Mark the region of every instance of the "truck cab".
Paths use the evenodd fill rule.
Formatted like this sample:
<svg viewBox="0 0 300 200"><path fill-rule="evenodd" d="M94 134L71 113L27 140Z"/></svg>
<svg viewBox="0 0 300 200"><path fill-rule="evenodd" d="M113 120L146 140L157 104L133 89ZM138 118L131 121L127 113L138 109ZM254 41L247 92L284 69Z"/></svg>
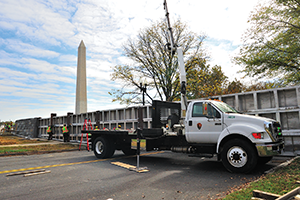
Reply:
<svg viewBox="0 0 300 200"><path fill-rule="evenodd" d="M198 100L189 102L186 117L184 122L185 128L185 136L188 143L193 144L193 147L196 149L202 146L209 146L215 149L208 153L216 153L222 161L224 165L229 171L238 172L247 172L253 169L257 163L265 163L272 159L273 156L279 154L283 147L283 142L280 124L272 119L242 114L237 111L224 102L213 100Z"/></svg>

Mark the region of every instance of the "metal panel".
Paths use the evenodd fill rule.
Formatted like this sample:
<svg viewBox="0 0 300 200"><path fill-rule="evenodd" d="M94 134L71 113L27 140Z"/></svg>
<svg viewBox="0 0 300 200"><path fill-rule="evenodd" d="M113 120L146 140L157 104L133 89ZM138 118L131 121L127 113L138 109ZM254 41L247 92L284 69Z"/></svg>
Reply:
<svg viewBox="0 0 300 200"><path fill-rule="evenodd" d="M281 114L280 112L280 117L281 121L282 129L287 130L296 129L300 129L299 114L299 112L282 112Z"/></svg>
<svg viewBox="0 0 300 200"><path fill-rule="evenodd" d="M222 97L222 101L226 103L232 107L235 107L235 96L229 96L227 97Z"/></svg>
<svg viewBox="0 0 300 200"><path fill-rule="evenodd" d="M290 107L297 106L297 100L296 89L290 89L288 90L282 90L278 91L279 105L281 107Z"/></svg>
<svg viewBox="0 0 300 200"><path fill-rule="evenodd" d="M264 109L271 108L275 108L275 102L274 95L273 91L267 91L269 92L259 93L257 95L257 101L258 109Z"/></svg>
<svg viewBox="0 0 300 200"><path fill-rule="evenodd" d="M259 114L259 116L272 119L276 120L276 113L262 113L264 114Z"/></svg>
<svg viewBox="0 0 300 200"><path fill-rule="evenodd" d="M254 101L253 94L246 94L238 96L239 98L239 109L244 112L249 110L253 110L254 108Z"/></svg>

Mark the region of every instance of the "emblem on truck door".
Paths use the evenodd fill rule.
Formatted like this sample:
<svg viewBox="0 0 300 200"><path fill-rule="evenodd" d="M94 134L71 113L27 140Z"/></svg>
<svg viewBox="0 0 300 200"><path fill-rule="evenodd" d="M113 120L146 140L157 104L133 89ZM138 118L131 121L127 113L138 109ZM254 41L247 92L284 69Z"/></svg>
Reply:
<svg viewBox="0 0 300 200"><path fill-rule="evenodd" d="M202 128L202 124L201 123L197 123L197 128L200 130Z"/></svg>

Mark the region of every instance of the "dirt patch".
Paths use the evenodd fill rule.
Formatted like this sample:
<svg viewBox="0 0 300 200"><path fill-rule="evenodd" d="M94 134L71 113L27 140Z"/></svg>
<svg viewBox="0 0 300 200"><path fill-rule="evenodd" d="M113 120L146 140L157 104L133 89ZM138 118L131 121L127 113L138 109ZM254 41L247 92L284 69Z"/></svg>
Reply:
<svg viewBox="0 0 300 200"><path fill-rule="evenodd" d="M0 137L0 145L7 145L20 144L37 143L43 143L48 141L40 141L36 139L27 139L11 135L3 135L1 136Z"/></svg>
<svg viewBox="0 0 300 200"><path fill-rule="evenodd" d="M5 147L1 147L0 145L0 154L10 154L26 152L27 153L39 153L56 151L69 150L79 150L78 145L61 143L62 144L41 145L27 146L23 146Z"/></svg>
<svg viewBox="0 0 300 200"><path fill-rule="evenodd" d="M1 156L10 155L19 155L36 154L45 153L58 152L74 150L79 150L79 144L65 143L61 143L57 142L53 143L53 141L34 139L28 139L6 134L7 135L0 135L0 154ZM15 145L13 146L3 146L5 145ZM83 150L85 147L82 146L81 149ZM29 145L24 145L24 144L28 144Z"/></svg>

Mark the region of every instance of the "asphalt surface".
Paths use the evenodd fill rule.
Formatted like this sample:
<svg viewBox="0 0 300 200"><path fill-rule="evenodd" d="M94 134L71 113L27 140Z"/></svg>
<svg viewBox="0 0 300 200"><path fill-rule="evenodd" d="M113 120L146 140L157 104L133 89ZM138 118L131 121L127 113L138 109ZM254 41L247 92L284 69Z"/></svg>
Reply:
<svg viewBox="0 0 300 200"><path fill-rule="evenodd" d="M112 159L96 159L93 152L83 151L74 151L72 152L55 153L36 155L16 156L0 158L0 199L18 200L23 199L96 199L105 200L109 199L118 200L131 200L146 199L151 200L166 199L213 199L224 197L226 192L243 184L254 180L261 176L267 170L268 170L290 158L277 157L267 164L256 168L251 174L233 174L228 172L216 158L209 159L193 158L183 154L168 152L141 152L145 155L140 156L140 166L149 168L149 172L143 173L139 173L111 164L116 161L132 165L136 165L136 156L127 157L123 155L121 151L117 151ZM43 174L27 177L21 175L11 176L5 176L9 173L30 170L35 169L43 169L50 170L52 173Z"/></svg>

